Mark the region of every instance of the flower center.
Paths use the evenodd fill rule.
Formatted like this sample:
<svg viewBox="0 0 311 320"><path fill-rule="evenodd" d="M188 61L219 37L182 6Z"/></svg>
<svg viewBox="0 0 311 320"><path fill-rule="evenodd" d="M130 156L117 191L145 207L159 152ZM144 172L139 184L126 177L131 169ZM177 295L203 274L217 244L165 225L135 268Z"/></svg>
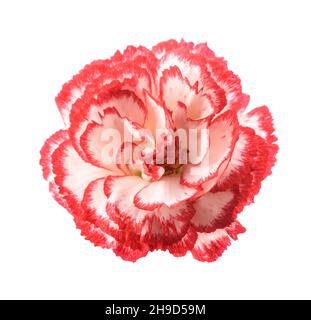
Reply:
<svg viewBox="0 0 311 320"><path fill-rule="evenodd" d="M165 165L163 166L164 170L165 170L163 176L171 175L175 175L179 173L182 169L183 165L181 164L175 163L177 164Z"/></svg>

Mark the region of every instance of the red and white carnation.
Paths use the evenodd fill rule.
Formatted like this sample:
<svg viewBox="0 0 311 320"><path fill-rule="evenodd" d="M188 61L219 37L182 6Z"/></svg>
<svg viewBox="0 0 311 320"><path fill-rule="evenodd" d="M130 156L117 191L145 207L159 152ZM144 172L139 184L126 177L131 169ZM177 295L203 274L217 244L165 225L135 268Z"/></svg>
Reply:
<svg viewBox="0 0 311 320"><path fill-rule="evenodd" d="M46 141L41 151L41 166L53 197L71 213L77 226L84 237L102 248L110 248L124 260L135 261L155 250L167 250L176 257L184 256L189 250L195 259L211 262L216 260L237 236L246 230L236 219L245 206L250 204L259 191L262 180L270 174L277 151L271 114L265 105L246 112L249 96L242 92L240 79L228 69L226 61L218 57L204 44L195 45L184 41L169 40L158 44L149 50L141 46L137 47L130 46L121 54L118 50L110 59L93 61L65 84L55 100L64 121L65 129L57 132ZM199 154L191 158L190 145L193 140L192 132L198 132ZM180 137L175 134L182 131L188 144L182 151ZM107 133L120 133L117 140L102 138ZM172 161L167 156L171 148L176 152ZM114 152L108 152L113 145ZM164 152L160 158L161 147ZM180 160L183 151L183 161Z"/></svg>

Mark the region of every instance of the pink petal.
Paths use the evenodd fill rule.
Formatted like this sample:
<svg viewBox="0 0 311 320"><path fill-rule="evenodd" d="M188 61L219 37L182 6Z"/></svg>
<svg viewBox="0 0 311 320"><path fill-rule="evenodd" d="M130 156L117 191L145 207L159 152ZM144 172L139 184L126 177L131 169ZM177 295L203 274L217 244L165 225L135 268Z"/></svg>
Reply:
<svg viewBox="0 0 311 320"><path fill-rule="evenodd" d="M207 70L209 71L212 78L214 79L218 86L224 90L227 101L223 109L223 112L228 110L235 109L233 110L245 109L249 101L249 96L244 94L242 91L241 83L239 77L229 70L228 70L226 61L222 58L216 57L213 51L209 49L206 43L202 43L195 46L194 51L199 54L204 58Z"/></svg>
<svg viewBox="0 0 311 320"><path fill-rule="evenodd" d="M197 92L196 88L190 85L188 80L182 76L181 71L175 66L163 71L163 74L160 80L160 92L161 100L165 103L166 107L174 113L178 106L178 103L181 102L187 107L187 115L190 119L195 120L206 118L214 112L216 108L213 106L207 96Z"/></svg>
<svg viewBox="0 0 311 320"><path fill-rule="evenodd" d="M156 130L159 129L163 129L167 128L166 116L166 112L163 106L156 101L146 90L145 92L145 102L147 109L147 117L145 123L145 128L151 130L151 131L155 137L156 135Z"/></svg>
<svg viewBox="0 0 311 320"><path fill-rule="evenodd" d="M247 205L253 201L255 196L259 191L261 187L261 183L267 176L271 174L271 169L275 163L276 159L275 157L278 149L277 145L268 143L262 138L254 134L253 145L255 147L256 151L255 155L252 160L251 164L248 166L249 170L244 170L243 178L236 182L238 184L241 195L241 200L238 211L242 211L243 207Z"/></svg>
<svg viewBox="0 0 311 320"><path fill-rule="evenodd" d="M188 122L189 120L187 116L187 106L183 103L179 101L178 101L177 105L173 112L172 113L172 119L174 122L176 130L177 129L181 128L186 129L188 128Z"/></svg>
<svg viewBox="0 0 311 320"><path fill-rule="evenodd" d="M237 239L237 235L244 232L246 230L237 222L233 222L228 228L224 229L217 229L216 231L209 233L204 233L198 232L198 238L194 247L191 251L194 258L200 261L204 261L211 262L216 261L223 253L231 243L230 237L235 240Z"/></svg>
<svg viewBox="0 0 311 320"><path fill-rule="evenodd" d="M198 238L194 247L191 251L194 258L200 261L205 262L203 261L211 262L216 261L223 253L231 243L230 238L224 229L219 229L211 233L198 233Z"/></svg>
<svg viewBox="0 0 311 320"><path fill-rule="evenodd" d="M248 128L240 127L240 132L238 140L235 145L231 158L227 167L223 174L220 178L217 183L218 187L222 190L225 190L229 187L240 182L244 177L250 173L253 160L257 153L257 148L254 142L254 131Z"/></svg>
<svg viewBox="0 0 311 320"><path fill-rule="evenodd" d="M191 42L185 42L183 39L179 42L173 39L169 39L171 40L161 42L154 46L152 49L153 52L158 59L160 59L165 55L170 52L175 51L179 49L186 48L190 51L193 47L195 45Z"/></svg>
<svg viewBox="0 0 311 320"><path fill-rule="evenodd" d="M149 250L147 245L138 241L138 238L129 227L131 227L126 224L131 222L124 219L122 227L111 220L106 211L107 203L107 199L104 193L104 188L105 178L99 179L91 183L86 190L82 204L83 213L80 217L80 224L85 225L88 227L85 231L86 238L93 242L96 245L98 245L96 241L99 233L102 236L98 239L106 239L105 243L101 244L102 247L108 247L113 249L117 255L122 257L124 260L135 261L139 258L145 256Z"/></svg>
<svg viewBox="0 0 311 320"><path fill-rule="evenodd" d="M121 84L116 81L114 84L106 88L99 98L95 99L86 97L77 101L73 107L70 117L71 125L69 129L69 134L73 142L75 148L83 159L88 160L84 152L80 145L80 138L90 123L100 123L104 110L114 107L121 116L126 118L130 121L134 122L140 125L144 124L147 112L147 111L142 101L136 97L133 93L123 90L119 91ZM115 89L118 92L114 92Z"/></svg>
<svg viewBox="0 0 311 320"><path fill-rule="evenodd" d="M55 182L58 186L62 195L70 201L77 201L81 202L83 198L85 190L91 181L101 178L113 173L113 172L100 168L94 166L82 160L72 146L70 141L68 140L61 144L53 153L52 158L53 171L55 175Z"/></svg>
<svg viewBox="0 0 311 320"><path fill-rule="evenodd" d="M114 238L106 233L100 228L93 226L95 225L89 222L89 221L81 219L78 215L78 217L75 217L75 221L77 228L81 229L81 234L85 239L90 241L96 246L103 248L108 248L106 249L114 248L118 245L118 241Z"/></svg>
<svg viewBox="0 0 311 320"><path fill-rule="evenodd" d="M110 60L97 60L86 66L76 75L62 87L62 89L56 98L56 103L65 123L66 127L69 127L70 124L69 117L73 104L83 95L87 86L97 78L103 74L108 68L115 64Z"/></svg>
<svg viewBox="0 0 311 320"><path fill-rule="evenodd" d="M152 82L151 89L150 93L154 93L155 94L158 90L158 85L156 81L155 82L157 75L157 69L159 61L156 57L153 52L142 46L136 47L132 46L128 46L123 53L123 60L132 61L134 65L138 66L146 70L148 73Z"/></svg>
<svg viewBox="0 0 311 320"><path fill-rule="evenodd" d="M218 111L224 108L227 102L226 95L224 89L212 78L210 73L206 66L206 61L204 55L198 54L194 52L189 52L188 48L184 47L169 51L161 58L158 73L160 77L165 74L166 70L176 66L180 71L183 79L187 80L192 88L196 88L197 94L197 101L193 101L192 105L193 111L193 116L198 117L199 115L198 110L196 110L196 103L200 102L201 106L199 109L201 113L203 109L205 113L209 114L211 110ZM209 107L204 105L204 102L208 102Z"/></svg>
<svg viewBox="0 0 311 320"><path fill-rule="evenodd" d="M195 214L192 219L191 222L195 230L202 232L210 232L214 231L219 228L222 228L230 224L234 217L234 212L238 199L238 194L236 194L232 191L222 191L214 193L209 192L204 195L198 199L193 203L195 210Z"/></svg>
<svg viewBox="0 0 311 320"><path fill-rule="evenodd" d="M100 228L104 232L115 238L120 238L120 233L119 226L111 220L106 211L107 198L104 192L104 186L105 178L99 178L89 184L85 191L83 199L81 204L83 211L81 218L83 217L83 220L91 222L95 227Z"/></svg>
<svg viewBox="0 0 311 320"><path fill-rule="evenodd" d="M234 148L234 146L238 137L239 126L235 114L230 111L228 111L215 119L209 129L209 137L210 145L208 151L200 164L196 165L189 164L185 165L182 175L182 184L189 186L197 186L218 175L220 167L226 160L230 158Z"/></svg>
<svg viewBox="0 0 311 320"><path fill-rule="evenodd" d="M221 191L230 188L238 188L240 195L241 193L240 200L236 207L236 211L238 212L242 211L243 207L252 202L255 196L260 190L262 180L266 178L271 173L271 169L276 161L276 154L278 149L277 145L273 143L274 139L272 134L266 141L261 137L256 135L254 130L250 128L240 127L240 135L231 159L227 168L215 187L215 190Z"/></svg>
<svg viewBox="0 0 311 320"><path fill-rule="evenodd" d="M266 140L267 142L272 143L276 140L274 133L273 120L271 114L269 110L266 106L261 106L263 107L258 107L254 109L247 113L242 113L238 114L240 124L243 126L253 128L256 134Z"/></svg>
<svg viewBox="0 0 311 320"><path fill-rule="evenodd" d="M163 71L163 74L160 80L160 95L161 99L166 106L169 111L174 111L179 101L184 103L188 102L188 98L189 99L196 94L195 89L190 86L189 81L183 78L181 72L177 66L173 66Z"/></svg>
<svg viewBox="0 0 311 320"><path fill-rule="evenodd" d="M132 141L143 141L143 138L140 133L140 129L136 124L131 122L127 119L120 116L115 108L108 108L104 110L104 115L101 119L101 123L90 123L81 137L80 143L88 161L97 166L118 172L116 167L117 157L117 153L123 143L132 143Z"/></svg>
<svg viewBox="0 0 311 320"><path fill-rule="evenodd" d="M191 198L197 191L197 189L188 187L180 184L180 176L176 175L163 176L159 181L152 182L145 187L135 195L134 199L134 203L138 208L146 210L153 210L159 207L164 204L168 206L168 207L172 207L186 200Z"/></svg>
<svg viewBox="0 0 311 320"><path fill-rule="evenodd" d="M52 135L52 136L45 141L45 143L40 152L41 155L40 164L42 166L43 176L49 183L49 189L54 199L62 206L68 210L72 211L68 204L66 200L60 193L59 188L55 183L54 178L55 176L53 172L52 160L52 156L55 150L64 142L69 139L66 131L60 130Z"/></svg>
<svg viewBox="0 0 311 320"><path fill-rule="evenodd" d="M180 241L174 243L168 246L168 249L171 254L177 257L181 257L186 255L187 252L192 250L197 240L198 235L196 231L191 227L189 227L187 232Z"/></svg>
<svg viewBox="0 0 311 320"><path fill-rule="evenodd" d="M186 106L179 101L177 107L172 115L173 120L177 129L175 133L178 133L181 129L183 133L185 133L188 150L188 159L187 163L196 164L201 163L208 150L209 143L208 134L208 123L209 123L207 119L200 121L194 121L187 118L187 110ZM194 143L194 137L196 140L196 146Z"/></svg>
<svg viewBox="0 0 311 320"><path fill-rule="evenodd" d="M91 172L91 178L94 173L90 170L89 165L85 163L80 159L71 146L65 131L59 131L46 141L46 143L41 151L42 157L40 162L43 167L44 176L49 180L49 187L54 199L71 213L74 217L75 222L78 228L81 229L81 234L87 239L93 242L97 246L104 248L113 248L117 243L115 239L104 231L102 226L97 226L92 220L90 214L90 210L81 209L81 201L84 196L84 188L87 191L90 187L87 186L88 182L85 179ZM79 184L76 188L72 185L74 172L70 174L66 168L61 166L69 164L67 163L72 162L74 165L73 171L78 167L87 175L77 176ZM55 173L51 171L54 162ZM105 173L101 170L100 176L105 175ZM79 177L85 180L84 181L80 181ZM114 229L110 229L104 228L105 231ZM54 178L56 177L57 183L55 183ZM83 168L84 164L88 169ZM89 186L93 184L95 182L91 182ZM82 183L84 187L80 187ZM66 159L68 157L71 159Z"/></svg>
<svg viewBox="0 0 311 320"><path fill-rule="evenodd" d="M138 242L136 246L128 246L121 242L118 242L116 246L113 250L116 255L121 257L123 260L127 261L134 262L141 258L146 256L149 252L149 248L147 244L143 243L139 243Z"/></svg>
<svg viewBox="0 0 311 320"><path fill-rule="evenodd" d="M195 85L198 81L199 87L203 87L204 80L206 77L206 71L205 67L202 62L199 56L195 56L190 53L186 50L182 51L175 50L177 51L171 51L166 53L163 57L160 62L158 71L159 75L163 74L164 70L168 69L176 65L181 72L183 78L187 78L191 86Z"/></svg>
<svg viewBox="0 0 311 320"><path fill-rule="evenodd" d="M173 208L169 208L164 205L154 212L152 219L151 227L149 232L142 237L142 241L147 242L149 246L150 250L160 249L165 250L169 246L179 241L184 237L188 230L190 225L189 223L194 213L194 207L189 203L183 203Z"/></svg>
<svg viewBox="0 0 311 320"><path fill-rule="evenodd" d="M149 211L140 209L135 206L134 205L133 201L135 194L149 183L137 176L125 176L121 177L119 176L113 177L111 176L106 179L104 187L104 191L108 198L107 206L106 207L108 215L121 226L128 231L139 233L144 233L149 231L150 227L148 224L153 213Z"/></svg>
<svg viewBox="0 0 311 320"><path fill-rule="evenodd" d="M103 74L88 85L83 96L83 99L88 97L97 98L98 94L101 94L104 89L105 92L105 88L110 86L116 82L121 83L121 90L128 90L134 93L139 99L143 100L144 96L144 91L152 92L152 81L148 72L145 68L143 68L131 61L127 61L114 65L108 70Z"/></svg>
<svg viewBox="0 0 311 320"><path fill-rule="evenodd" d="M46 141L40 152L41 155L40 164L42 166L43 174L44 179L49 180L54 179L53 175L51 163L51 157L53 153L61 143L68 139L68 135L66 130L60 130L55 133L49 138Z"/></svg>

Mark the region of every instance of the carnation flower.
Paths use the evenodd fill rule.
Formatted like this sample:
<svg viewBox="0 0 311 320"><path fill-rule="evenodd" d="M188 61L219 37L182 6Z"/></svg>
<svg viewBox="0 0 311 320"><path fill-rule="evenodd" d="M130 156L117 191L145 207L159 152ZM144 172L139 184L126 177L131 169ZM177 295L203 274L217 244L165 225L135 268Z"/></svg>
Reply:
<svg viewBox="0 0 311 320"><path fill-rule="evenodd" d="M258 107L250 111L246 111L250 96L243 94L239 78L227 68L227 62L222 58L216 57L206 44L197 44L170 40L158 44L149 50L142 46L136 47L130 46L121 54L118 50L110 59L93 61L64 85L55 101L64 121L65 128L52 135L45 143L41 151L41 163L44 177L49 183L49 188L55 200L70 212L83 236L97 246L111 249L124 260L134 261L147 255L149 251L166 250L177 257L184 256L189 250L195 259L211 262L216 260L237 236L246 230L236 219L246 205L250 204L260 189L261 183L271 172L277 150L271 114L266 106Z"/></svg>

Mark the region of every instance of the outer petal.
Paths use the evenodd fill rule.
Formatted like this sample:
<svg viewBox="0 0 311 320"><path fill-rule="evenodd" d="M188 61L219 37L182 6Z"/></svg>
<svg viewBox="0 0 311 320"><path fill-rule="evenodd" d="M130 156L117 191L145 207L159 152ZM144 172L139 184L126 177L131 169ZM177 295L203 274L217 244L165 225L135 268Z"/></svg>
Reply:
<svg viewBox="0 0 311 320"><path fill-rule="evenodd" d="M91 223L102 231L112 236L117 239L120 239L121 233L117 224L113 222L107 214L106 209L107 202L107 198L104 192L104 186L105 178L100 178L95 180L89 184L85 191L83 199L81 206L83 210L81 217L82 219Z"/></svg>
<svg viewBox="0 0 311 320"><path fill-rule="evenodd" d="M249 175L245 175L243 180L241 180L238 186L241 194L241 203L240 201L238 212L242 211L244 205L248 205L249 203L253 202L255 196L259 191L261 187L261 183L265 177L271 173L271 168L274 164L275 160L275 154L277 149L274 150L273 157L271 157L270 149L265 141L259 136L255 135L254 138L254 142L253 142L256 147L256 153L250 166L250 170L248 174Z"/></svg>
<svg viewBox="0 0 311 320"><path fill-rule="evenodd" d="M96 180L89 184L88 188L86 190L82 204L83 213L79 217L77 225L81 228L82 234L86 236L86 239L92 241L95 245L99 245L105 248L113 248L114 252L124 260L135 261L139 258L145 256L149 251L148 246L137 241L138 239L132 236L129 240L128 237L132 235L112 221L106 212L107 199L104 193L104 186L105 178Z"/></svg>
<svg viewBox="0 0 311 320"><path fill-rule="evenodd" d="M175 41L177 40L171 39L170 40L161 42L156 45L152 48L152 50L158 59L160 59L165 55L170 52L173 51L183 48L188 48L186 49L191 50L194 46L195 45L191 42L187 42L182 39L180 42Z"/></svg>
<svg viewBox="0 0 311 320"><path fill-rule="evenodd" d="M94 81L86 88L85 92L85 96L91 96L96 98L99 93L108 85L116 81L122 84L122 88L125 90L128 90L134 93L139 99L143 100L144 96L144 91L146 90L151 93L152 91L152 80L149 73L146 69L142 68L133 61L128 61L113 67L103 75Z"/></svg>
<svg viewBox="0 0 311 320"><path fill-rule="evenodd" d="M237 192L232 191L228 190L229 191L222 191L213 193L209 192L204 195L195 201L193 205L195 209L195 214L191 221L192 225L197 231L202 232L212 232L219 228L223 228L227 226L231 223L235 216L235 209L239 199Z"/></svg>
<svg viewBox="0 0 311 320"><path fill-rule="evenodd" d="M138 177L110 177L106 179L105 188L107 196L108 194L107 212L131 238L133 234L137 234L141 240L149 245L151 249L159 248L163 248L163 246L179 240L187 231L190 220L194 213L193 207L189 204L182 204L175 208L170 208L163 206L154 212L140 209L133 205L133 199L138 190L147 183Z"/></svg>
<svg viewBox="0 0 311 320"><path fill-rule="evenodd" d="M222 110L224 111L232 109L236 110L245 109L249 101L249 96L244 94L242 91L241 83L239 77L232 72L228 70L226 61L222 58L216 57L213 51L209 49L206 43L202 43L195 46L194 51L195 53L199 53L202 57L204 57L207 69L210 73L212 78L216 81L217 85L224 90L227 101L225 108Z"/></svg>
<svg viewBox="0 0 311 320"><path fill-rule="evenodd" d="M181 72L183 78L187 78L191 86L195 85L198 82L200 88L202 87L207 75L206 70L203 59L199 55L195 55L191 54L188 50L182 50L178 50L170 51L166 53L160 61L158 72L160 76L163 72L163 71L170 68L170 67L177 66Z"/></svg>
<svg viewBox="0 0 311 320"><path fill-rule="evenodd" d="M187 232L189 228L189 222L192 217L194 213L194 207L189 203L185 203L173 208L169 208L164 205L156 211L154 213L152 219L151 228L150 232L143 235L142 240L149 244L150 250L159 249L165 250L167 246L180 241L184 237Z"/></svg>
<svg viewBox="0 0 311 320"><path fill-rule="evenodd" d="M168 247L169 252L173 255L177 257L181 257L185 255L186 255L187 252L192 250L197 240L198 236L196 231L190 226L187 232L181 240L170 245Z"/></svg>
<svg viewBox="0 0 311 320"><path fill-rule="evenodd" d="M223 108L226 104L226 97L225 92L222 87L219 86L216 81L212 78L210 73L206 67L206 62L203 56L199 54L189 52L189 49L183 48L179 48L179 49L167 52L160 61L158 71L158 76L161 77L164 72L171 67L176 66L181 72L183 80L186 79L193 88L196 88L197 92L201 93L207 96L209 100L211 105L215 108L219 110Z"/></svg>
<svg viewBox="0 0 311 320"><path fill-rule="evenodd" d="M88 182L84 180L81 184L84 184L81 190L73 190L71 182L75 179L69 177L70 173L65 168L60 168L61 165L67 163L65 154L63 153L66 149L70 155L71 150L73 156L70 160L77 165L81 170L84 164L78 164L81 160L70 146L67 135L65 131L59 131L47 140L41 151L41 157L40 164L42 165L45 178L49 180L49 187L52 194L56 201L70 212L73 214L77 228L81 229L81 234L96 245L105 248L111 248L116 245L117 241L103 230L102 226L97 226L93 221L94 219L89 215L90 211L81 208L81 202L83 195L83 189L89 190L87 186ZM57 170L56 177L53 172L53 159L56 163ZM58 182L63 181L61 185L56 184L54 180L55 176ZM86 174L88 170L82 169ZM58 175L62 172L62 178Z"/></svg>
<svg viewBox="0 0 311 320"><path fill-rule="evenodd" d="M238 213L242 210L244 206L253 201L255 195L259 192L262 180L271 173L271 169L275 163L278 146L274 143L276 139L273 133L272 117L266 107L256 108L247 115L240 115L242 123L252 125L259 135L256 135L255 131L249 127L240 129L240 136L229 164L226 170L221 178L218 182L215 190L225 190L234 186L237 186L241 195L241 200L238 206Z"/></svg>
<svg viewBox="0 0 311 320"><path fill-rule="evenodd" d="M127 232L132 232L142 234L150 231L150 220L153 213L149 211L140 209L134 206L133 200L136 193L149 183L137 176L111 176L106 179L104 187L105 194L108 198L106 209L109 216L115 221Z"/></svg>
<svg viewBox="0 0 311 320"><path fill-rule="evenodd" d="M86 220L80 218L82 217L78 216L75 219L76 226L81 230L81 235L85 237L85 239L90 241L96 246L109 249L111 248L115 248L118 244L118 242L111 236L103 231L101 228L95 227L95 225Z"/></svg>
<svg viewBox="0 0 311 320"><path fill-rule="evenodd" d="M60 130L52 135L51 137L47 139L45 143L40 152L41 154L40 165L42 166L43 176L49 183L49 189L54 199L62 206L68 210L70 210L67 201L62 196L59 191L59 187L55 184L52 163L52 155L57 148L65 141L69 139L66 131Z"/></svg>
<svg viewBox="0 0 311 320"><path fill-rule="evenodd" d="M46 140L46 141L40 152L41 155L40 164L42 166L43 174L44 179L49 180L53 179L54 177L51 164L51 158L53 153L61 143L68 139L68 136L67 131L63 130L59 130Z"/></svg>
<svg viewBox="0 0 311 320"><path fill-rule="evenodd" d="M264 156L259 154L265 153L259 149L263 143L262 140L264 140L268 155L267 156L266 164L265 169L264 178L271 174L271 169L275 163L276 159L276 154L278 150L278 146L274 143L278 140L274 134L273 120L271 114L269 110L266 106L262 106L254 109L248 113L243 115L239 113L239 120L241 124L249 127L255 130L256 135L258 136L257 141L258 141L257 150L258 156L255 158L259 160Z"/></svg>
<svg viewBox="0 0 311 320"><path fill-rule="evenodd" d="M269 110L266 106L261 106L263 107L258 107L254 109L247 113L242 112L238 114L239 121L242 126L249 127L253 129L257 135L261 137L269 143L272 143L276 141L276 137L274 135L273 119Z"/></svg>
<svg viewBox="0 0 311 320"><path fill-rule="evenodd" d="M156 81L157 75L157 69L159 61L156 57L153 52L142 46L136 47L132 46L128 46L125 50L123 54L123 60L130 61L132 61L134 65L138 66L146 70L148 73L150 77L152 83L152 87L150 93L155 93L158 89L158 85Z"/></svg>
<svg viewBox="0 0 311 320"><path fill-rule="evenodd" d="M130 246L126 245L121 242L118 242L116 247L113 250L116 255L121 257L123 260L128 261L134 262L141 258L146 256L149 252L149 248L147 244L138 242L136 246Z"/></svg>
<svg viewBox="0 0 311 320"><path fill-rule="evenodd" d="M90 182L99 178L101 178L113 173L104 169L95 167L92 165L83 161L76 152L72 146L70 141L68 140L61 144L53 153L52 158L53 171L55 175L55 182L59 188L60 195L65 198L68 203L72 204L71 209L71 213L75 214L74 210L78 203L82 201L85 191Z"/></svg>
<svg viewBox="0 0 311 320"><path fill-rule="evenodd" d="M86 66L76 75L62 87L62 89L56 98L56 103L65 123L66 127L69 127L70 123L69 118L70 112L73 105L84 93L87 86L100 76L105 73L108 67L111 67L116 63L110 60L97 60Z"/></svg>
<svg viewBox="0 0 311 320"><path fill-rule="evenodd" d="M254 158L257 154L257 147L255 144L255 133L252 129L248 128L240 127L240 131L239 138L234 148L232 156L228 165L224 173L218 181L217 184L220 190L225 190L245 179L245 176L250 174L252 163L254 160Z"/></svg>
<svg viewBox="0 0 311 320"><path fill-rule="evenodd" d="M228 228L224 229L217 229L216 231L209 233L198 233L198 238L194 247L191 251L194 258L200 261L204 261L211 262L216 261L223 253L231 243L230 237L235 240L237 239L237 235L245 231L245 229L237 222L233 222Z"/></svg>

